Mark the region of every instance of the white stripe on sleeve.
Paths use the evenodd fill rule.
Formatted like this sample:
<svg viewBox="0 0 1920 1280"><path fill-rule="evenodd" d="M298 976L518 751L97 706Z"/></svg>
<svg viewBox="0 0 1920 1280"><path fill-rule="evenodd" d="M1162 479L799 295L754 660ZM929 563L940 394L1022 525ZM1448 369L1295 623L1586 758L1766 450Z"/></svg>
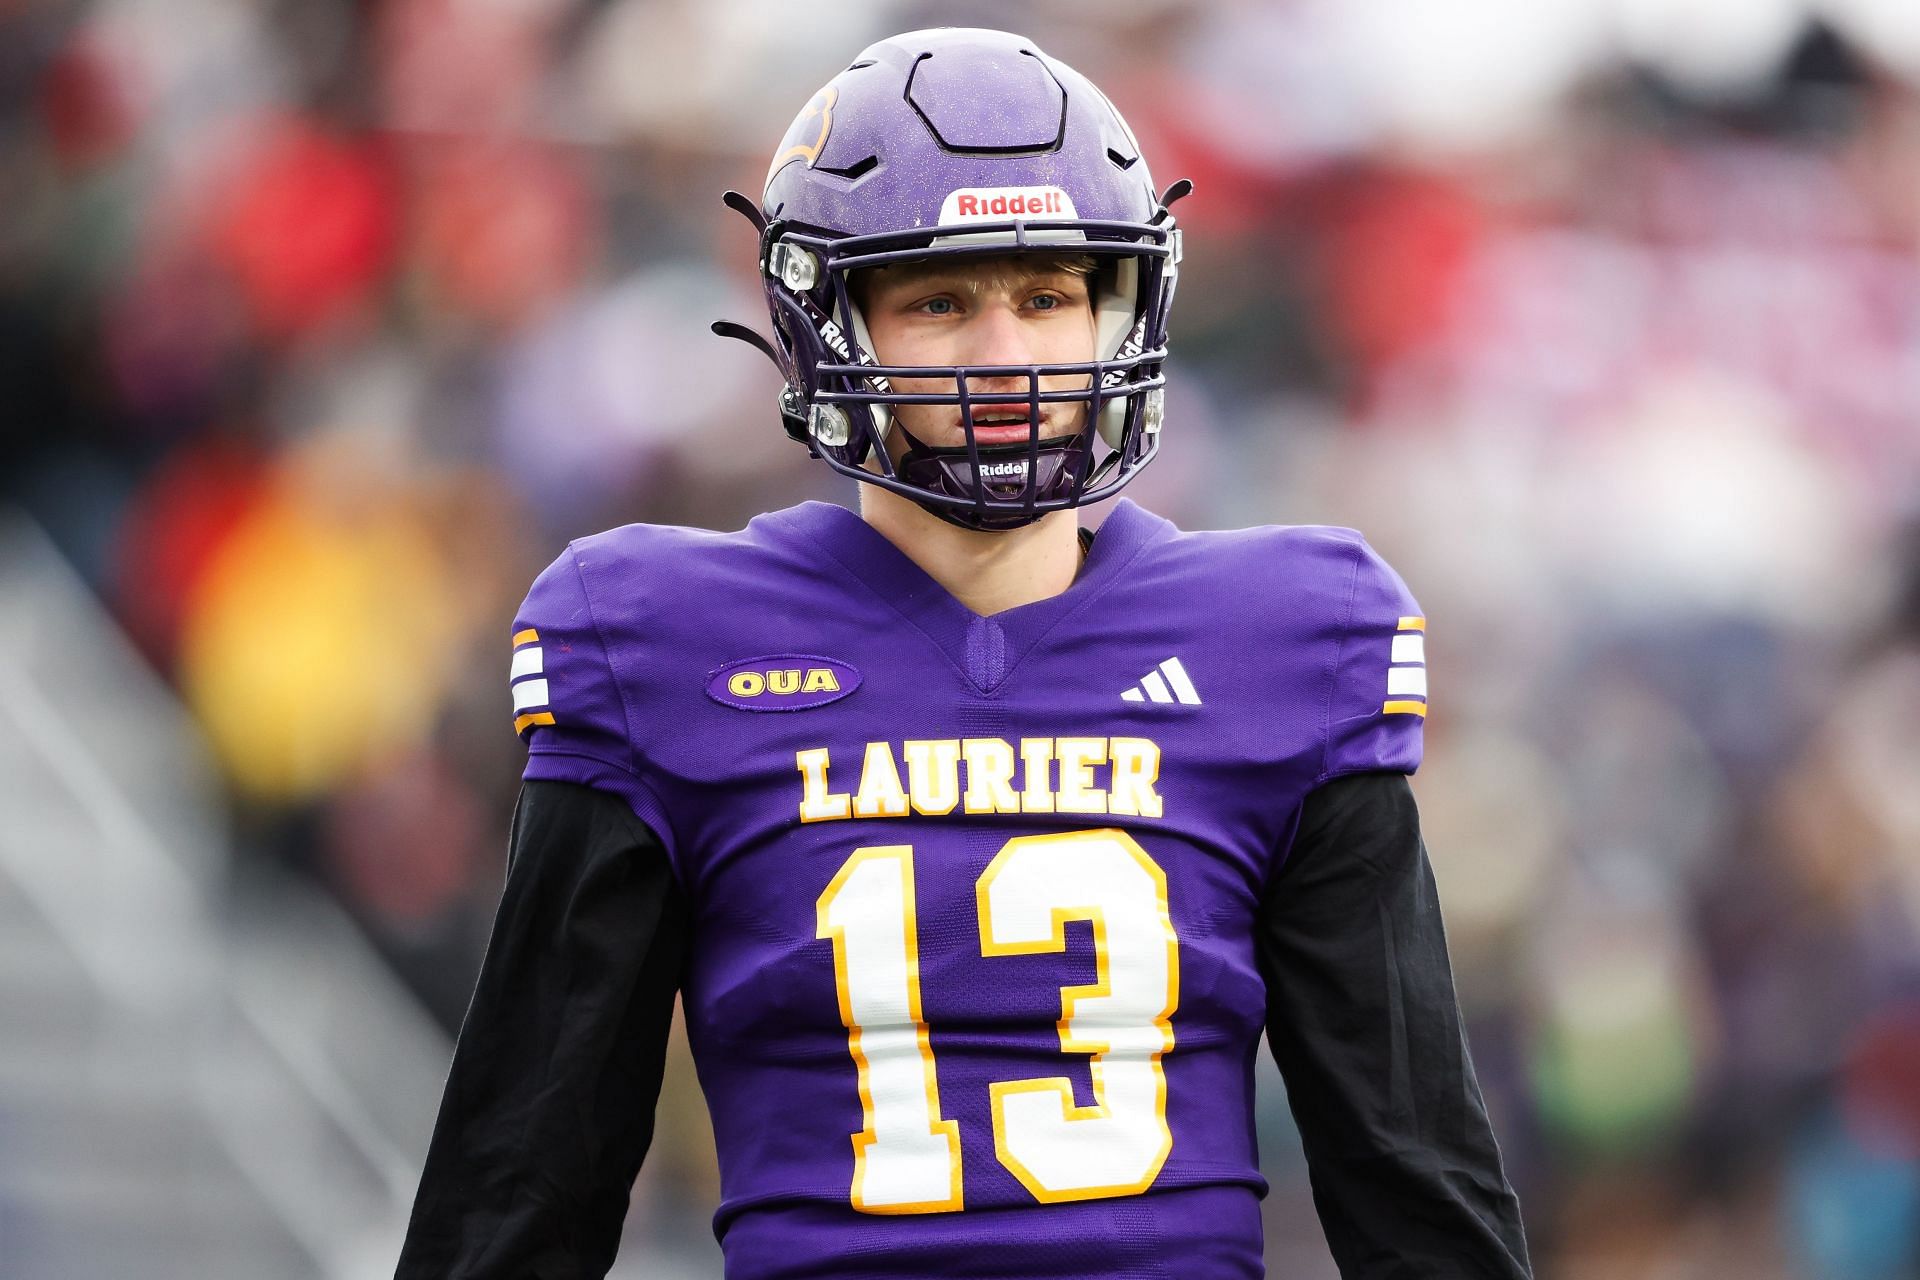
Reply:
<svg viewBox="0 0 1920 1280"><path fill-rule="evenodd" d="M547 705L550 697L548 681L542 678L525 681L512 685L515 711L519 712Z"/></svg>

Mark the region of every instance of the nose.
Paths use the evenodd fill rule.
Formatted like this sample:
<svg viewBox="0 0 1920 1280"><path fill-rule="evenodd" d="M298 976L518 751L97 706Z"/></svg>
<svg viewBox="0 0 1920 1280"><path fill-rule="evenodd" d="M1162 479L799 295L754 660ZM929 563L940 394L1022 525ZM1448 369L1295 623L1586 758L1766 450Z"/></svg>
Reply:
<svg viewBox="0 0 1920 1280"><path fill-rule="evenodd" d="M1017 308L1011 305L993 305L982 308L974 317L975 333L968 352L971 364L988 366L1027 365L1035 362L1035 352L1031 335ZM1027 379L1016 375L996 375L968 378L969 391L1026 391Z"/></svg>

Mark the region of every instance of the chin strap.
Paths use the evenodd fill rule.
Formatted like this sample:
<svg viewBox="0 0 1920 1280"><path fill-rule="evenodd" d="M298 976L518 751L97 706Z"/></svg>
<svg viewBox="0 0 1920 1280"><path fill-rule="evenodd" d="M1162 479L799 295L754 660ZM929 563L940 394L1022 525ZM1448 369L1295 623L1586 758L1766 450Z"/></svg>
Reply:
<svg viewBox="0 0 1920 1280"><path fill-rule="evenodd" d="M1149 225L1158 225L1170 217L1170 206L1180 199L1190 194L1195 188L1191 180L1183 178L1174 182L1158 199L1159 209L1149 221Z"/></svg>
<svg viewBox="0 0 1920 1280"><path fill-rule="evenodd" d="M807 444L811 453L813 447L800 395L790 381L786 364L769 340L750 327L732 321L718 320L710 323L710 331L718 336L742 341L767 356L781 376L784 384L778 400L783 427L792 440Z"/></svg>
<svg viewBox="0 0 1920 1280"><path fill-rule="evenodd" d="M723 203L741 214L754 224L756 231L764 233L769 221L762 210L748 197L736 191L728 190L722 196Z"/></svg>
<svg viewBox="0 0 1920 1280"><path fill-rule="evenodd" d="M782 367L780 357L769 340L754 329L742 324L725 320L715 320L710 325L710 330L718 336L740 340L755 348L768 357L778 369Z"/></svg>
<svg viewBox="0 0 1920 1280"><path fill-rule="evenodd" d="M717 336L742 341L762 353L773 363L783 382L779 403L782 426L791 439L807 445L810 454L815 452L808 425L801 395L787 361L768 338L748 326L727 320L716 320L710 324L710 330ZM729 190L722 197L724 204L748 219L763 238L769 221L752 200L738 192Z"/></svg>

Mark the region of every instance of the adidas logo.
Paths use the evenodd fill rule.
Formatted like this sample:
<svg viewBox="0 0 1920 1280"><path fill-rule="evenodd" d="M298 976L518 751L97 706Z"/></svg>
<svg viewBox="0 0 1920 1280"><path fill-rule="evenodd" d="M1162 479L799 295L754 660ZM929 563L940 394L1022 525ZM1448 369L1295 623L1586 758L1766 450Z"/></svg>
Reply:
<svg viewBox="0 0 1920 1280"><path fill-rule="evenodd" d="M1137 685L1124 691L1121 695L1123 700L1131 702L1178 703L1186 705L1201 705L1202 701L1178 657L1169 657Z"/></svg>

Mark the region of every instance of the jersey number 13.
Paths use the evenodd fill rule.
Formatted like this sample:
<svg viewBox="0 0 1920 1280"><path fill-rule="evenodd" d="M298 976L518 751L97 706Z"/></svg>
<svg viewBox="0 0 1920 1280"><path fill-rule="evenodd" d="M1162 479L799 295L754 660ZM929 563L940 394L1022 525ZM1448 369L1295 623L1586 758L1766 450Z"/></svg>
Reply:
<svg viewBox="0 0 1920 1280"><path fill-rule="evenodd" d="M1165 874L1140 845L1119 829L1017 837L1004 845L976 882L981 954L991 956L1065 951L1067 920L1091 921L1097 966L1095 983L1062 988L1061 1051L1089 1055L1094 1104L1076 1107L1069 1078L1056 1076L995 1082L990 1087L995 1154L1038 1201L1055 1202L1139 1193L1154 1181L1171 1150L1162 1055L1174 1046L1171 1019L1178 1002L1178 945L1169 914ZM817 900L818 936L832 940L839 1007L857 1073L864 1125L854 1136L853 1208L870 1213L941 1212L964 1208L958 1122L941 1116L936 1064L921 1006L911 845L856 849Z"/></svg>

